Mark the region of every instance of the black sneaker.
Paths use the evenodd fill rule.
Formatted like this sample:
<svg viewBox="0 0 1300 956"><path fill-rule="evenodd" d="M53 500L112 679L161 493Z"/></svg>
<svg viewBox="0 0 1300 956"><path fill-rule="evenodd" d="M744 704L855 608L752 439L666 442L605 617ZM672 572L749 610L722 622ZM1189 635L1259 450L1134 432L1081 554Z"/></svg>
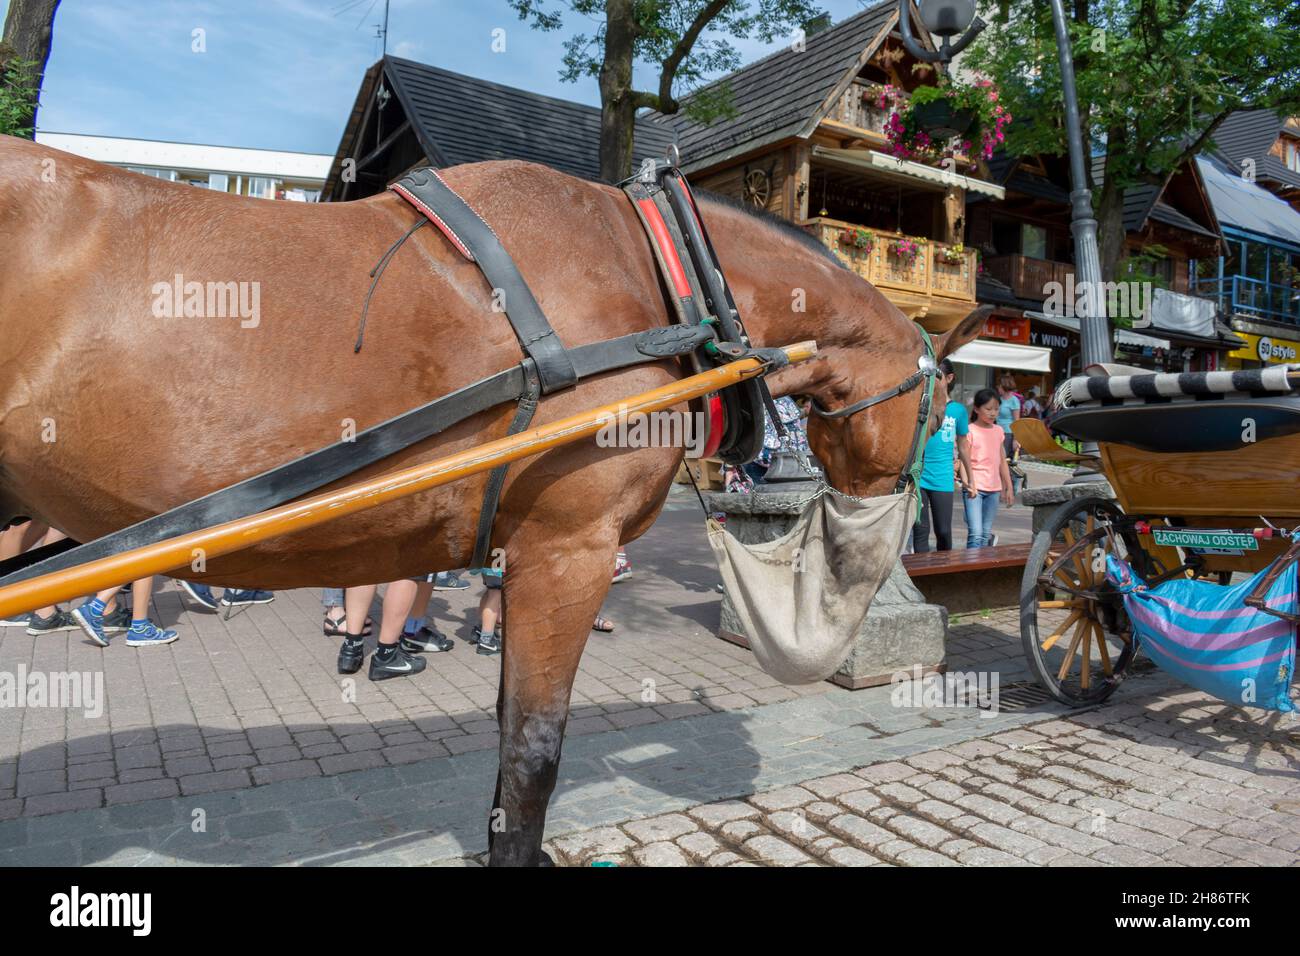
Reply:
<svg viewBox="0 0 1300 956"><path fill-rule="evenodd" d="M123 602L119 602L113 612L102 616L102 628L105 633L123 633L130 630L132 622L132 613Z"/></svg>
<svg viewBox="0 0 1300 956"><path fill-rule="evenodd" d="M49 618L42 618L34 612L30 615L26 630L27 635L39 636L53 633L80 629L80 624L66 612L57 609Z"/></svg>
<svg viewBox="0 0 1300 956"><path fill-rule="evenodd" d="M481 655L494 655L500 653L502 645L500 635L494 631L490 634L484 636L477 626L474 630L477 646L477 653Z"/></svg>
<svg viewBox="0 0 1300 956"><path fill-rule="evenodd" d="M412 656L399 646L386 661L382 660L378 652L372 655L369 670L369 676L372 681L377 681L397 677L412 676L421 672L426 666L426 662L423 658Z"/></svg>
<svg viewBox="0 0 1300 956"><path fill-rule="evenodd" d="M274 593L269 591L253 589L240 590L226 588L219 603L224 607L239 607L271 603L275 598Z"/></svg>
<svg viewBox="0 0 1300 956"><path fill-rule="evenodd" d="M346 636L340 648L338 659L338 673L343 674L349 674L356 673L361 667L365 652L364 639L360 637L354 638Z"/></svg>
<svg viewBox="0 0 1300 956"><path fill-rule="evenodd" d="M453 641L435 629L425 625L415 635L403 633L399 643L402 650L412 653L429 652L443 652L451 650L455 646Z"/></svg>

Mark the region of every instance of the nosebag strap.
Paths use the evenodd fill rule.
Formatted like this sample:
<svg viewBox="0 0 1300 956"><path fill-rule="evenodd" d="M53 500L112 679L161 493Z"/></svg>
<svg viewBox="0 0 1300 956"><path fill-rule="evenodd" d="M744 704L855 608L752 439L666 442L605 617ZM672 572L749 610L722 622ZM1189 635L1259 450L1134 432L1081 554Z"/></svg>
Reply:
<svg viewBox="0 0 1300 956"><path fill-rule="evenodd" d="M869 499L849 500L826 493L813 498L788 532L771 542L744 544L711 518L708 523L708 535L729 599L761 668L785 684L805 684L827 679L843 664L882 585L898 565L904 535L913 522L916 494L913 490Z"/></svg>

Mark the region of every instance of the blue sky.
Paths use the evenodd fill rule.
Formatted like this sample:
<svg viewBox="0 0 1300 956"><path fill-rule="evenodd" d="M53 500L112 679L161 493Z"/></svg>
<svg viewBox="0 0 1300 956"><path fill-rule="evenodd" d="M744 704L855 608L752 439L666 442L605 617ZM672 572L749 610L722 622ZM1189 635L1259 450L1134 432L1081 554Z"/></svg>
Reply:
<svg viewBox="0 0 1300 956"><path fill-rule="evenodd" d="M354 0L63 0L55 20L53 50L45 80L38 126L43 130L327 153L334 153L364 71L381 52L375 26L382 14L383 0L365 0L353 9ZM567 85L557 78L565 33L538 33L519 21L505 0L391 0L388 51L422 62L559 97L599 104L595 79ZM820 0L837 22L867 5L859 0ZM747 62L770 51L753 41L736 42ZM506 51L492 52L492 30L505 29ZM191 51L194 30L205 30L206 52ZM585 26L570 12L566 30L575 34ZM637 73L641 82L650 83L648 68ZM0 0L0 16L7 12L8 0Z"/></svg>

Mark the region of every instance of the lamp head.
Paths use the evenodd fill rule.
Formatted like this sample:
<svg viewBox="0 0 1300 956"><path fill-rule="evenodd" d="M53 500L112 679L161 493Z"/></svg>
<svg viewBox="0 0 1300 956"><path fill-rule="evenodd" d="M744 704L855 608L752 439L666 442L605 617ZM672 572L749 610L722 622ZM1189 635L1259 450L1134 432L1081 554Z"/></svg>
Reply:
<svg viewBox="0 0 1300 956"><path fill-rule="evenodd" d="M963 33L973 21L976 9L974 0L919 0L918 6L920 18L925 28L932 34L943 37L952 37Z"/></svg>

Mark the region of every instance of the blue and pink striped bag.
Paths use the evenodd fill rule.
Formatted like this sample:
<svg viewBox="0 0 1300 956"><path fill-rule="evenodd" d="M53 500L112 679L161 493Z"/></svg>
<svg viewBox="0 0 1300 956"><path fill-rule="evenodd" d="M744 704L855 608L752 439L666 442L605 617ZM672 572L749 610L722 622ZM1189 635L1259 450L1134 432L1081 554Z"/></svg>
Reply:
<svg viewBox="0 0 1300 956"><path fill-rule="evenodd" d="M1296 710L1289 693L1295 663L1296 625L1245 605L1244 599L1268 571L1264 569L1241 584L1223 586L1203 581L1175 579L1150 589L1126 562L1107 556L1107 578L1124 594L1124 604L1140 646L1159 666L1186 683L1231 704L1287 712ZM1297 612L1297 569L1293 561L1268 592L1267 605L1293 614Z"/></svg>

